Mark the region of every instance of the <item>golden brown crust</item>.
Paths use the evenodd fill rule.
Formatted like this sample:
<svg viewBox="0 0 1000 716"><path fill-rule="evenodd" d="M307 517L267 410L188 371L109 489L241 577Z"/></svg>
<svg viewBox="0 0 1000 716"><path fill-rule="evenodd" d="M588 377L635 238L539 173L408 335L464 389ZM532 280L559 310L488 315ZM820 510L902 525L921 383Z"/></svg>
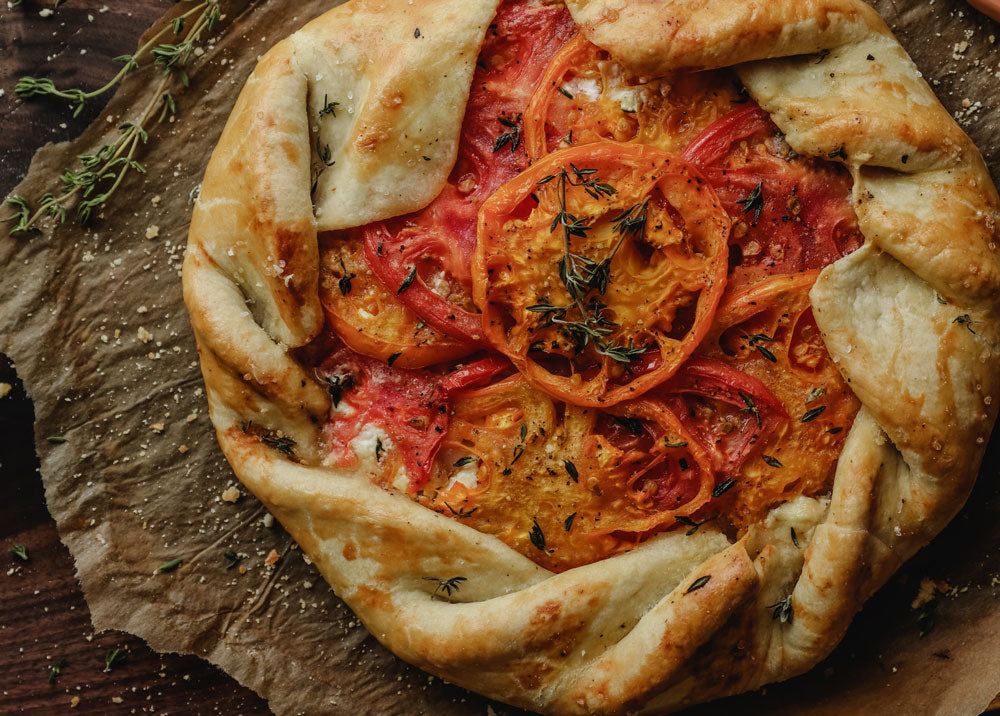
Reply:
<svg viewBox="0 0 1000 716"><path fill-rule="evenodd" d="M706 524L695 535L663 534L625 554L554 576L498 541L373 485L364 474L324 466L315 423L330 409L326 393L289 353L317 336L323 321L317 295L317 230L352 226L418 209L437 194L452 164L476 51L496 0L356 0L321 17L269 52L245 87L209 166L192 223L184 274L185 297L199 343L212 415L223 449L240 478L285 525L373 634L405 660L494 698L545 713L660 713L792 676L810 668L837 643L861 603L954 515L969 494L996 412L998 384L998 198L978 151L952 121L875 12L859 0L567 0L582 33L636 70L648 72L733 65L798 153L841 157L855 175L855 202L866 246L825 269L810 296L830 353L864 405L847 439L829 498L800 497L774 510L736 544ZM294 455L280 455L245 429L247 423L294 438ZM336 164L316 176L316 145L328 145ZM444 596L434 580L466 576L460 591ZM325 98L340 100L336 116L317 117ZM793 619L772 619L777 604L791 604Z"/></svg>

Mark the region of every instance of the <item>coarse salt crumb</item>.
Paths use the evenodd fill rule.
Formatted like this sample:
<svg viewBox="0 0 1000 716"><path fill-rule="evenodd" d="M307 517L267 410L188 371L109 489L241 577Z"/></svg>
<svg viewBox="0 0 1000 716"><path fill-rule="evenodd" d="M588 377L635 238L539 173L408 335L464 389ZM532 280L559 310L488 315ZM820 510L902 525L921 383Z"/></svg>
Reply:
<svg viewBox="0 0 1000 716"><path fill-rule="evenodd" d="M272 549L267 556L265 560L265 564L269 566L273 566L278 562L280 558L276 550Z"/></svg>
<svg viewBox="0 0 1000 716"><path fill-rule="evenodd" d="M162 422L157 422L153 423L149 426L150 430L156 433L162 433L165 428L165 423L161 421Z"/></svg>
<svg viewBox="0 0 1000 716"><path fill-rule="evenodd" d="M137 336L142 343L147 343L153 339L153 335L149 331L143 327L139 327L137 331Z"/></svg>
<svg viewBox="0 0 1000 716"><path fill-rule="evenodd" d="M188 447L185 445L180 445L178 448L178 452L182 453L183 454L187 452L188 452Z"/></svg>
<svg viewBox="0 0 1000 716"><path fill-rule="evenodd" d="M145 237L148 239L153 239L158 237L160 231L158 225L151 225L146 228Z"/></svg>
<svg viewBox="0 0 1000 716"><path fill-rule="evenodd" d="M223 491L221 498L222 500L229 503L234 503L238 501L241 496L240 491L236 487L232 486Z"/></svg>

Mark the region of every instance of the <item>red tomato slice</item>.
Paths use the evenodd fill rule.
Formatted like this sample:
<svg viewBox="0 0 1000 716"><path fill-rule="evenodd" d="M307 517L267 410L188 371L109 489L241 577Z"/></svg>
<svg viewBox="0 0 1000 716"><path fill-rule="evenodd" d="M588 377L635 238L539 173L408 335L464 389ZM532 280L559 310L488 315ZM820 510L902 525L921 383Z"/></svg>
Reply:
<svg viewBox="0 0 1000 716"><path fill-rule="evenodd" d="M749 105L730 113L703 130L684 151L682 156L700 166L735 223L729 240L735 251L733 283L740 284L772 275L795 273L823 267L860 247L864 243L851 202L852 179L844 168L827 161L796 156L784 142L768 114L756 105Z"/></svg>
<svg viewBox="0 0 1000 716"><path fill-rule="evenodd" d="M521 134L522 116L532 92L551 56L575 33L575 26L564 6L503 3L484 40L464 118L457 162L442 193L427 208L408 216L365 227L365 259L388 290L426 322L455 339L477 344L483 340L482 321L468 293L471 286L470 266L476 243L476 219L479 205L501 185L528 166Z"/></svg>
<svg viewBox="0 0 1000 716"><path fill-rule="evenodd" d="M474 297L484 315L486 336L536 387L576 405L605 406L635 398L670 377L700 342L709 327L726 282L728 221L713 193L691 165L656 147L601 141L549 154L496 192L482 207L474 274Z"/></svg>
<svg viewBox="0 0 1000 716"><path fill-rule="evenodd" d="M410 493L419 489L429 480L434 460L448 427L451 393L482 382L510 367L508 361L496 356L489 356L472 362L443 378L431 371L400 369L342 347L331 354L319 365L318 372L333 385L339 399L328 424L328 443L335 461L341 464L351 464L355 458L350 442L369 424L383 430L392 440L397 455L376 454L377 461L399 459L407 471ZM387 470L390 479L395 470ZM347 412L340 405L350 406Z"/></svg>
<svg viewBox="0 0 1000 716"><path fill-rule="evenodd" d="M512 370L512 365L507 358L495 355L491 355L470 363L466 364L445 376L441 383L442 388L448 393L487 383L500 374Z"/></svg>
<svg viewBox="0 0 1000 716"><path fill-rule="evenodd" d="M732 476L737 473L758 444L763 444L788 417L782 403L763 382L719 360L695 356L689 359L672 379L657 391L664 394L664 400L681 419L686 427L709 453L713 470L720 476ZM727 410L722 406L730 406L736 410Z"/></svg>

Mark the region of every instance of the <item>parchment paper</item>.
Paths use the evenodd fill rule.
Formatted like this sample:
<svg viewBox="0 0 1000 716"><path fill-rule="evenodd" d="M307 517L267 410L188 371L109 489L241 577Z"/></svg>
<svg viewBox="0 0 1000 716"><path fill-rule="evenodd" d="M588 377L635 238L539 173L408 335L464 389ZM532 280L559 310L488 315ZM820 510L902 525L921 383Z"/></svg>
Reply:
<svg viewBox="0 0 1000 716"><path fill-rule="evenodd" d="M243 488L235 505L221 500L224 489L237 484L217 445L207 415L195 348L182 302L179 275L194 190L241 85L261 53L309 19L337 3L331 0L241 0L242 7L231 7L220 35L193 67L191 87L177 95L180 112L175 122L154 128L141 157L148 174L128 179L89 231L69 223L29 239L0 236L0 350L12 358L35 404L37 448L49 507L73 556L97 629L121 629L143 637L157 650L199 654L266 697L277 714L513 714L517 712L446 684L398 661L365 632L284 532ZM781 685L693 710L697 714L853 714L858 713L979 714L1000 690L1000 497L996 477L1000 451L995 438L980 483L963 513L930 548L923 551L867 605L834 655L807 675ZM918 2L875 1L943 100L984 152L996 179L1000 173L1000 28L957 0ZM151 92L157 76L148 70L131 76L97 122L75 143L43 147L16 193L38 198L79 152L92 151ZM922 638L913 601L923 577L935 579L946 594L927 607L921 625L934 628ZM226 550L238 552L247 571L227 567ZM184 560L174 572L153 574L158 566L177 557ZM269 569L264 559L273 548L281 558ZM64 434L68 442L53 445L45 437Z"/></svg>

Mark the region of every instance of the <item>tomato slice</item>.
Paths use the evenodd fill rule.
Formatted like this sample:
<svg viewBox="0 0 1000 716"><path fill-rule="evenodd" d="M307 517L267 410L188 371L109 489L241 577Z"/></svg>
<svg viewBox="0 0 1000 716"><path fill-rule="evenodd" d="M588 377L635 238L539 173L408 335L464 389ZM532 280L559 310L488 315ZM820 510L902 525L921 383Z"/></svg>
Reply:
<svg viewBox="0 0 1000 716"><path fill-rule="evenodd" d="M475 345L454 340L431 327L389 293L375 277L362 257L361 246L357 236L345 233L331 233L320 236L320 296L329 326L353 351L385 361L393 357L393 365L400 368L417 368L459 358L478 350Z"/></svg>
<svg viewBox="0 0 1000 716"><path fill-rule="evenodd" d="M387 486L401 487L394 479L404 468L407 478L405 491L416 492L430 479L433 463L449 424L450 396L455 392L489 379L509 368L509 362L497 356L486 356L473 361L443 378L432 371L402 369L354 352L345 346L333 350L318 366L318 372L329 384L336 403L325 432L333 463L350 466L358 459L351 444L368 425L377 428L389 436L391 447L373 447L376 462L381 468L380 477Z"/></svg>
<svg viewBox="0 0 1000 716"><path fill-rule="evenodd" d="M709 456L661 401L639 400L614 407L614 413L568 405L531 386L520 374L455 395L453 416L430 482L423 488L422 503L483 532L495 535L536 562L557 571L592 562L628 548L644 536L674 526L677 516L693 514L710 499L713 485Z"/></svg>
<svg viewBox="0 0 1000 716"><path fill-rule="evenodd" d="M448 393L489 382L501 373L510 372L512 368L510 361L504 357L492 354L473 362L459 367L444 378L441 383L442 388Z"/></svg>
<svg viewBox="0 0 1000 716"><path fill-rule="evenodd" d="M557 397L579 405L611 405L636 397L670 377L706 334L726 283L728 221L714 194L691 165L659 149L638 145L604 141L551 153L496 192L481 208L477 250L473 266L474 298L484 316L486 337L537 386Z"/></svg>
<svg viewBox="0 0 1000 716"><path fill-rule="evenodd" d="M552 57L525 113L524 137L529 157L534 160L561 148L607 139L624 142L634 141L672 151L680 151L696 133L729 110L738 97L736 77L728 72L677 72L655 79L634 74L618 63L605 51L578 35Z"/></svg>
<svg viewBox="0 0 1000 716"><path fill-rule="evenodd" d="M442 193L427 208L407 216L364 227L365 259L385 288L415 313L439 331L464 342L477 343L483 342L482 321L469 294L471 286L470 266L476 242L476 219L479 205L501 185L528 165L522 140L522 116L534 88L550 57L575 33L575 25L564 6L504 2L487 33L474 77L461 133L458 160Z"/></svg>
<svg viewBox="0 0 1000 716"><path fill-rule="evenodd" d="M691 360L723 361L767 390L778 402L779 409L788 417L771 429L769 410L760 410L763 425L751 451L742 454L736 464L739 489L734 489L729 517L740 526L763 516L769 508L798 494L813 495L828 491L846 435L860 405L826 351L814 319L808 293L820 271L815 270L804 273L773 277L744 288L723 300L712 328L698 352L705 355ZM732 437L726 434L726 411L720 411L703 434L683 413L681 417L692 432L721 442L719 447L732 449ZM758 408L766 402L753 394Z"/></svg>
<svg viewBox="0 0 1000 716"><path fill-rule="evenodd" d="M717 192L727 212L735 222L730 238L734 251L734 285L755 281L767 276L794 273L823 267L858 248L864 243L851 202L852 179L846 169L829 161L796 156L787 145L767 113L754 104L734 111L709 126L690 143L681 156L698 165Z"/></svg>
<svg viewBox="0 0 1000 716"><path fill-rule="evenodd" d="M712 468L718 475L728 477L737 474L756 446L765 442L788 417L782 403L764 383L720 360L695 356L686 361L676 375L657 392L665 393L665 401L681 419L685 426L710 455Z"/></svg>

